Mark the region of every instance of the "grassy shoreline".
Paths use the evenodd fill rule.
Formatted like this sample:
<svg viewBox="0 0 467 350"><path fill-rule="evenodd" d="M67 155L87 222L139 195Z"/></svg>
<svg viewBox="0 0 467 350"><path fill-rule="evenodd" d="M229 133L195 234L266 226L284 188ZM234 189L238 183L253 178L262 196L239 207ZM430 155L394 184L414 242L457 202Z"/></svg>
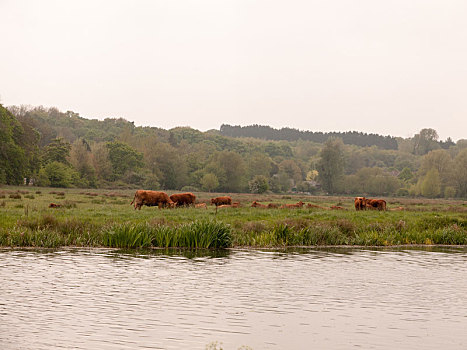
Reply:
<svg viewBox="0 0 467 350"><path fill-rule="evenodd" d="M92 190L10 187L0 188L0 247L65 247L168 248L233 248L338 247L366 247L428 245L467 245L467 201L462 201L386 198L389 209L401 207L405 210L380 212L376 211L354 211L352 197L323 197L299 195L266 195L232 194L233 200L241 202L241 207L220 209L216 214L213 207L206 209L185 208L160 210L153 207L145 207L140 211L136 211L129 205L135 190ZM254 199L264 203L294 203L300 200L322 207L295 209L262 209L249 207ZM217 194L196 193L199 202L206 202ZM342 206L345 210L325 210L334 205ZM48 208L50 203L60 204L61 208Z"/></svg>

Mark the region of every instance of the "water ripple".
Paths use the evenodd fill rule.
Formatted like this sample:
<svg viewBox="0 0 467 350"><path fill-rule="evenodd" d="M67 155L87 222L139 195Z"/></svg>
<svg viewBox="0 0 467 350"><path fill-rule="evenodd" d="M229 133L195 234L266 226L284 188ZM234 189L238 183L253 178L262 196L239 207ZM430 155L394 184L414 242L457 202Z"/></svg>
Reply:
<svg viewBox="0 0 467 350"><path fill-rule="evenodd" d="M292 251L238 250L219 252L123 252L106 249L18 250L0 249L0 343L3 349L180 349L203 349L211 341L221 341L227 350L247 345L255 349L297 349L322 348L345 349L352 347L379 349L458 349L467 347L466 327L467 323L467 250L463 248L424 250L321 249Z"/></svg>

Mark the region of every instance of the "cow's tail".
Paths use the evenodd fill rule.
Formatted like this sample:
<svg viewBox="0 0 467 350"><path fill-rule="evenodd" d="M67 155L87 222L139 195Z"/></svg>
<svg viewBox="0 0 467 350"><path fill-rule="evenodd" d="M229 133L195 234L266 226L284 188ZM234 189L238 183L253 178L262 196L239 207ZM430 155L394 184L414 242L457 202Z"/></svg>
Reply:
<svg viewBox="0 0 467 350"><path fill-rule="evenodd" d="M134 197L131 203L129 204L131 205L135 202L136 196L136 192L134 196Z"/></svg>

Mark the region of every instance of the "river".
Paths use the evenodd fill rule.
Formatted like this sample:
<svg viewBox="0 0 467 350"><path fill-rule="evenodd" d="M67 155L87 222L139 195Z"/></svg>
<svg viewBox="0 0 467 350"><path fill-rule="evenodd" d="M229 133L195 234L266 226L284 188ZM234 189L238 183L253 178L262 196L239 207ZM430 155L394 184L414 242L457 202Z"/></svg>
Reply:
<svg viewBox="0 0 467 350"><path fill-rule="evenodd" d="M142 251L126 252L108 249L23 250L0 249L0 348L4 350L30 349L202 349L216 340L224 350L236 350L245 345L253 349L467 349L467 248L435 248L427 249L307 249L286 251L240 250L192 252Z"/></svg>

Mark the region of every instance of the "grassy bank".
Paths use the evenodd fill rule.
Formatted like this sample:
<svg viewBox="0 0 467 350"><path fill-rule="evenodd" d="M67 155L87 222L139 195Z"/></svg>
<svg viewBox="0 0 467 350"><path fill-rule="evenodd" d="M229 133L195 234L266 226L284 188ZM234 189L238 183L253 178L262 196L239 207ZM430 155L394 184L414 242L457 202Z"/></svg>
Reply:
<svg viewBox="0 0 467 350"><path fill-rule="evenodd" d="M9 187L0 189L0 246L41 247L80 246L99 246L124 248L155 247L219 248L241 246L268 247L334 245L370 245L383 246L413 244L444 244L467 245L467 202L459 201L386 198L390 210L385 212L373 211L354 211L353 199L349 197L328 197L232 194L233 200L241 202L241 207L219 209L217 214L213 206L206 209L185 208L160 210L153 207L145 207L140 211L135 211L130 204L134 191L85 191L74 189L62 190L38 188L22 188ZM254 199L266 204L271 202L281 204L302 201L319 207L296 209L262 209L249 207ZM196 193L199 202L206 202L216 194ZM338 205L344 210L330 210L329 207ZM60 204L60 208L49 208L50 203Z"/></svg>

